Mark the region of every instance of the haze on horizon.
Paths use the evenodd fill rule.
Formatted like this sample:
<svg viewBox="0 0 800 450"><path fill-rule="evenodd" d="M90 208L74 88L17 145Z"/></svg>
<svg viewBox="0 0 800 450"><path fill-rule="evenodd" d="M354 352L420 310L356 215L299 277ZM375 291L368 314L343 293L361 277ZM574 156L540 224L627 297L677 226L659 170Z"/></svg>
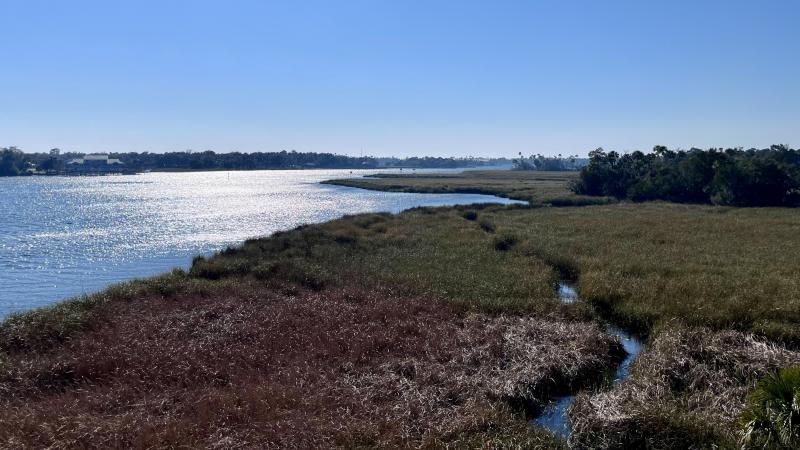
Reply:
<svg viewBox="0 0 800 450"><path fill-rule="evenodd" d="M792 0L675 2L610 1L538 2L421 1L383 2L162 1L108 2L79 0L74 2L0 1L0 57L5 64L0 76L0 147L13 145L30 152L58 147L66 151L279 151L283 149L381 156L514 156L518 153L583 154L599 146L620 151L652 148L656 143L674 148L725 146L764 147L777 143L800 145L800 3Z"/></svg>

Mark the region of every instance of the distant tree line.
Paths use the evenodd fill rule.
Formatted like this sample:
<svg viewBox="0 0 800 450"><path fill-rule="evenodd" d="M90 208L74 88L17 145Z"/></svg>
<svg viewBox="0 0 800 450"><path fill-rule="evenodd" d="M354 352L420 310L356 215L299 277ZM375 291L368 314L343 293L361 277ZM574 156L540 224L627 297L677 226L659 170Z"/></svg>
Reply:
<svg viewBox="0 0 800 450"><path fill-rule="evenodd" d="M0 176L15 176L26 170L28 161L23 153L14 147L0 149Z"/></svg>
<svg viewBox="0 0 800 450"><path fill-rule="evenodd" d="M587 195L609 196L636 201L661 199L676 202L699 203L740 206L800 206L800 151L781 145L774 145L769 148L744 150L740 148L713 149L670 150L662 146L656 146L651 153L636 152L621 155L614 151L606 152L601 148L591 152L589 164L581 170L579 178L573 187L575 193Z"/></svg>
<svg viewBox="0 0 800 450"><path fill-rule="evenodd" d="M154 153L146 152L108 153L109 157L119 159L129 171L160 170L242 170L315 168L346 169L390 167L425 168L449 168L483 166L505 162L508 160L491 160L468 158L421 157L399 158L355 157L326 153L304 153L293 151L244 153L238 152L224 153L183 151L185 152ZM70 160L84 157L83 153L61 153L57 148L48 153L24 153L15 147L0 149L0 176L11 176L44 173L60 173Z"/></svg>
<svg viewBox="0 0 800 450"><path fill-rule="evenodd" d="M475 167L500 165L510 163L506 158L481 159L475 158L431 157L387 158L383 157L374 159L378 167L393 167L416 168L452 168Z"/></svg>
<svg viewBox="0 0 800 450"><path fill-rule="evenodd" d="M357 168L375 166L368 157L352 157L327 153L302 153L293 151L244 153L239 152L223 153L216 153L212 151L192 152L153 153L146 152L140 153L133 152L127 153L109 153L109 157L120 159L125 165L134 170L248 170L294 168Z"/></svg>
<svg viewBox="0 0 800 450"><path fill-rule="evenodd" d="M579 169L588 162L584 159L580 159L577 155L564 157L560 154L556 156L545 156L540 154L532 155L526 158L520 151L519 158L512 161L514 170L549 171L575 171Z"/></svg>

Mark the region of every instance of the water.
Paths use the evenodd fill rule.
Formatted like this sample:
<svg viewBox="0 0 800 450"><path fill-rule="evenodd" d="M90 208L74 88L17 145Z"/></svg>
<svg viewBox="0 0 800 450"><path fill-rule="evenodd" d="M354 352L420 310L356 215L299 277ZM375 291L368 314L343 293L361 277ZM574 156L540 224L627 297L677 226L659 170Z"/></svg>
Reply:
<svg viewBox="0 0 800 450"><path fill-rule="evenodd" d="M160 273L177 266L186 268L194 255L211 253L250 237L262 236L302 224L326 221L348 214L380 211L397 212L412 207L489 202L508 203L512 201L490 196L466 194L415 194L378 192L318 184L321 180L361 175L377 171L315 170L311 171L277 171L178 173L153 173L129 176L89 177L44 177L0 178L0 318L14 311L29 309L83 293L94 292L114 282Z"/></svg>
<svg viewBox="0 0 800 450"><path fill-rule="evenodd" d="M629 372L630 366L636 357L643 349L643 344L638 338L625 331L613 326L608 326L607 331L608 333L617 337L620 341L626 353L626 356L614 372L613 384L615 385L623 381L628 378L630 374Z"/></svg>
<svg viewBox="0 0 800 450"><path fill-rule="evenodd" d="M575 288L570 284L566 282L559 282L557 286L559 299L564 303L568 304L572 303L577 300L577 293Z"/></svg>
<svg viewBox="0 0 800 450"><path fill-rule="evenodd" d="M575 395L565 395L553 399L532 422L537 425L545 428L565 439L569 437L571 429L567 412L575 399ZM641 341L631 334L617 327L609 325L605 328L607 333L616 337L620 340L626 355L615 370L611 386L615 386L630 376L629 369L631 364L642 350L643 346ZM557 286L557 292L560 300L565 304L569 304L578 300L577 291L573 285L565 281L560 281Z"/></svg>
<svg viewBox="0 0 800 450"><path fill-rule="evenodd" d="M563 438L567 438L571 432L570 426L567 414L568 409L575 399L575 395L568 395L555 398L554 400L547 404L543 411L532 421L537 425L545 428L557 435Z"/></svg>

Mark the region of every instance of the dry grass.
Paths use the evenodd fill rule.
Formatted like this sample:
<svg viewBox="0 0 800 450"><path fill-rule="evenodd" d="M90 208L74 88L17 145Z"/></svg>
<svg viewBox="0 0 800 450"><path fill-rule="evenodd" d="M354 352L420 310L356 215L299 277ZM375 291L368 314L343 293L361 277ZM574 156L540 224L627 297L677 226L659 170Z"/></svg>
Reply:
<svg viewBox="0 0 800 450"><path fill-rule="evenodd" d="M734 448L740 437L736 424L737 417L744 406L746 396L760 378L775 369L800 364L800 353L756 339L752 335L731 331L715 332L707 329L674 326L664 328L645 351L637 358L632 367L632 377L611 391L579 395L570 413L573 424L572 444L579 448L708 448L713 445Z"/></svg>
<svg viewBox="0 0 800 450"><path fill-rule="evenodd" d="M556 381L566 382L594 376L609 365L615 344L592 323L572 324L530 318L461 314L445 304L398 296L387 289L332 288L317 292L295 287L278 293L260 283L241 283L224 294L157 297L107 303L97 310L91 324L64 341L42 349L20 348L4 355L0 388L0 445L6 448L189 447L222 448L256 447L407 446L516 446L550 448L556 441L526 425L520 413L509 407L509 402L540 403Z"/></svg>

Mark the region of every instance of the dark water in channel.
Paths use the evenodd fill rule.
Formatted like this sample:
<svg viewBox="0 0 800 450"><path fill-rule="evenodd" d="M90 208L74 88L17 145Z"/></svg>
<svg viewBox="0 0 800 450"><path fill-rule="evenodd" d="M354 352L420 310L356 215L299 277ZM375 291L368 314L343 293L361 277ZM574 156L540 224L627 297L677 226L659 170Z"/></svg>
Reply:
<svg viewBox="0 0 800 450"><path fill-rule="evenodd" d="M319 170L279 170L274 171L167 173L97 177L26 177L0 178L0 319L9 313L45 305L71 296L96 291L112 283L163 272L175 267L187 267L193 256L217 251L251 237L263 236L302 224L322 222L348 214L383 211L395 213L415 206L435 206L483 202L510 203L515 201L485 195L388 193L318 184L322 180L374 173L381 171Z"/></svg>

